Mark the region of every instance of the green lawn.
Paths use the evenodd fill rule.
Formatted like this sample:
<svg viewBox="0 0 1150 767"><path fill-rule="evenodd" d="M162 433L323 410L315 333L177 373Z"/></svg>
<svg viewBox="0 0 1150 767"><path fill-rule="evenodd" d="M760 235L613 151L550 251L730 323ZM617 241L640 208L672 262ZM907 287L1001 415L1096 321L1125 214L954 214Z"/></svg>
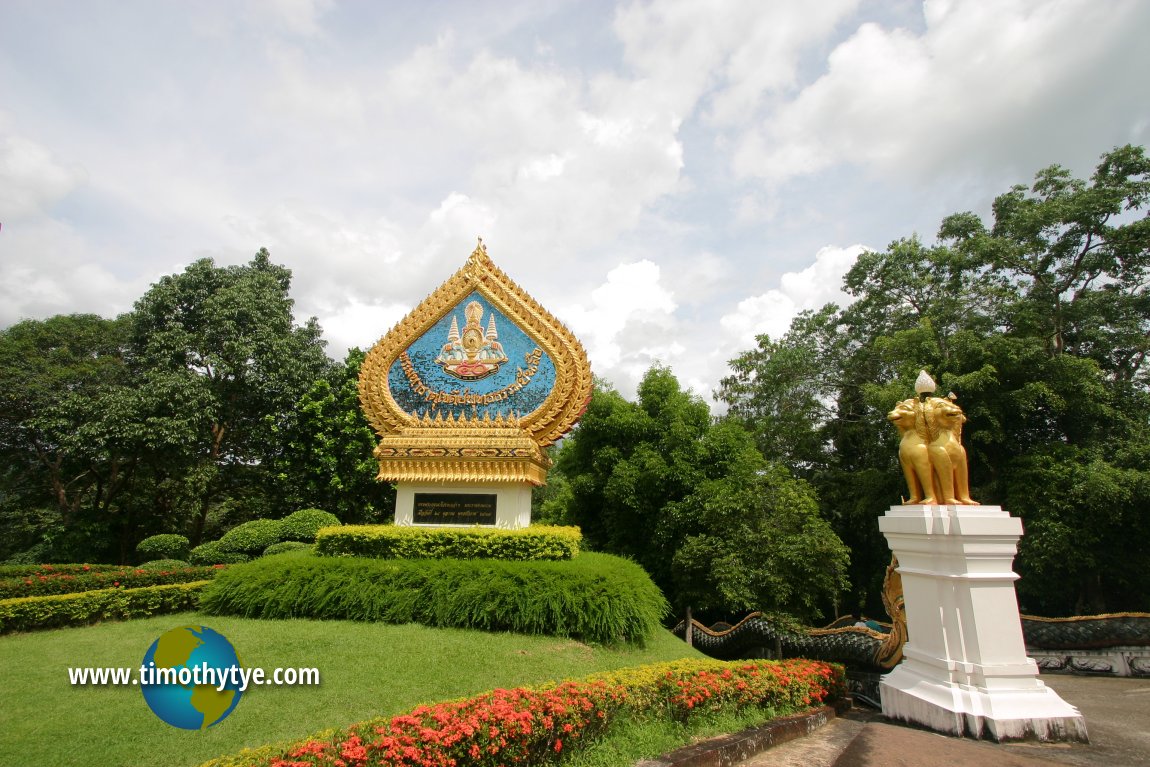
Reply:
<svg viewBox="0 0 1150 767"><path fill-rule="evenodd" d="M267 621L186 613L139 620L0 637L0 765L130 765L134 767L197 765L215 756L278 741L292 740L326 728L342 726L373 716L399 714L419 704L467 696L492 689L577 677L603 670L700 655L664 631L646 648L608 649L560 639L473 631L335 621ZM205 731L185 731L169 726L151 713L137 687L71 687L66 669L79 666L138 667L149 646L162 632L186 624L206 624L230 639L245 665L270 671L276 667L317 667L323 676L320 687L251 687L228 719Z"/></svg>

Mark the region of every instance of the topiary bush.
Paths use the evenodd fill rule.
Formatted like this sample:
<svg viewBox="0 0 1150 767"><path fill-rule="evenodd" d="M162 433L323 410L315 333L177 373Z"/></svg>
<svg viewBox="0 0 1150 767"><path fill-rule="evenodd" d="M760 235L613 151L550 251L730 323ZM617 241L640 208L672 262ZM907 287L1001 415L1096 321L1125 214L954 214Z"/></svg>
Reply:
<svg viewBox="0 0 1150 767"><path fill-rule="evenodd" d="M238 564L248 561L252 558L245 554L223 551L219 541L210 541L193 548L189 554L189 561L194 565Z"/></svg>
<svg viewBox="0 0 1150 767"><path fill-rule="evenodd" d="M183 535L173 534L161 534L148 537L140 541L136 548L139 561L144 562L163 559L180 560L187 560L191 548L189 539Z"/></svg>
<svg viewBox="0 0 1150 767"><path fill-rule="evenodd" d="M294 541L285 541L279 543L273 544L264 550L263 556L268 556L289 551L310 551L314 547L310 544Z"/></svg>
<svg viewBox="0 0 1150 767"><path fill-rule="evenodd" d="M281 541L290 541L308 543L313 543L316 539L317 532L324 527L341 525L340 520L333 514L319 509L311 508L297 511L289 515L281 520L280 537Z"/></svg>
<svg viewBox="0 0 1150 767"><path fill-rule="evenodd" d="M481 527L455 528L436 528L389 525L354 525L324 530L316 539L316 551L319 555L415 559L449 559L554 560L570 559L578 553L582 535L579 527L535 526L518 529L504 529Z"/></svg>
<svg viewBox="0 0 1150 767"><path fill-rule="evenodd" d="M227 532L218 542L222 551L232 553L240 553L252 556L258 556L269 546L280 541L281 521L268 519L257 519L241 524Z"/></svg>
<svg viewBox="0 0 1150 767"><path fill-rule="evenodd" d="M292 556L261 559L222 571L204 593L200 608L209 613L264 618L344 619L396 623L418 622L433 627L453 627L574 637L603 644L644 643L660 626L669 604L644 570L632 562L605 554L586 553L567 561L429 560L385 560L345 557Z"/></svg>

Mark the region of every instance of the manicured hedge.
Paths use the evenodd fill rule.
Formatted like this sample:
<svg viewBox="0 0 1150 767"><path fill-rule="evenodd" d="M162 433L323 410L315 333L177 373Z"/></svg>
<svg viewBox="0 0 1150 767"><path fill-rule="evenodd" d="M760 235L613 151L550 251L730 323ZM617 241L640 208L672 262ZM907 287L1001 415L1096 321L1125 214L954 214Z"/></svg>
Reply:
<svg viewBox="0 0 1150 767"><path fill-rule="evenodd" d="M297 511L280 520L280 541L310 543L315 541L317 532L322 528L341 525L340 520L333 513L314 508Z"/></svg>
<svg viewBox="0 0 1150 767"><path fill-rule="evenodd" d="M16 598L0 600L0 634L89 624L105 620L137 618L196 609L200 591L209 581L192 582L130 589L114 588L60 595Z"/></svg>
<svg viewBox="0 0 1150 767"><path fill-rule="evenodd" d="M576 527L538 526L519 529L477 528L435 528L388 525L364 525L322 529L316 539L316 553L326 556L354 556L413 559L448 559L555 560L570 559L578 555L582 532Z"/></svg>
<svg viewBox="0 0 1150 767"><path fill-rule="evenodd" d="M512 764L538 765L558 762L585 743L607 734L620 724L632 720L686 722L704 715L752 710L768 716L784 715L841 699L845 694L845 674L841 666L806 660L744 661L685 660L621 670L546 686L498 690L463 700L418 707L406 715L370 720L284 746L270 746L212 760L201 767L331 767L366 764L421 765L469 765L476 767Z"/></svg>
<svg viewBox="0 0 1150 767"><path fill-rule="evenodd" d="M306 554L274 557L231 566L217 576L203 594L201 609L209 613L265 618L347 619L401 624L415 622L434 627L454 627L574 637L597 643L642 643L660 629L660 620L668 611L667 601L643 569L628 560L602 554L585 553L569 561L513 562L490 560L385 560L345 557L322 557Z"/></svg>
<svg viewBox="0 0 1150 767"><path fill-rule="evenodd" d="M190 544L189 539L182 535L174 534L159 534L142 539L136 548L139 561L143 562L162 559L179 560L186 560L190 550Z"/></svg>
<svg viewBox="0 0 1150 767"><path fill-rule="evenodd" d="M86 572L66 571L42 572L34 575L0 578L0 599L75 593L118 587L131 588L206 580L213 578L219 570L219 566L192 567L183 562L183 566L170 568L120 567L113 569Z"/></svg>

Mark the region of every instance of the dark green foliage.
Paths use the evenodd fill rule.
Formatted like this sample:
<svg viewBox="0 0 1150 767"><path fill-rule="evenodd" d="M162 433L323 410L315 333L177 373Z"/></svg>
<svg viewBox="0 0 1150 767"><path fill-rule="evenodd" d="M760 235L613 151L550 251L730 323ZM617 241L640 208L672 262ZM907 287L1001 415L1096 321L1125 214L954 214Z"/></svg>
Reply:
<svg viewBox="0 0 1150 767"><path fill-rule="evenodd" d="M358 403L358 374L365 354L358 349L350 349L343 365L335 367L329 375L314 382L289 411L270 416L271 439L267 464L271 491L280 508L319 507L332 512L345 523L377 523L387 521L394 509L395 490L391 484L377 481L378 464L372 454L378 438L363 415Z"/></svg>
<svg viewBox="0 0 1150 767"><path fill-rule="evenodd" d="M263 556L269 556L291 551L309 551L313 549L313 545L295 541L283 541L285 542L276 543L269 546L263 551Z"/></svg>
<svg viewBox="0 0 1150 767"><path fill-rule="evenodd" d="M637 403L628 402L615 392L598 387L576 431L565 440L556 465L568 488L555 501L568 505L564 517L579 525L590 548L632 558L647 570L677 610L705 606L725 614L766 607L787 611L811 621L831 611L838 592L844 588L847 552L832 530L813 515L813 494L806 483L767 463L746 431L733 422L713 423L708 407L700 398L682 390L669 369L654 367L643 377ZM796 588L778 588L779 583L794 583ZM795 498L802 501L796 509L788 506Z"/></svg>
<svg viewBox="0 0 1150 767"><path fill-rule="evenodd" d="M263 494L272 424L292 410L301 396L331 368L314 318L301 327L295 324L289 292L291 271L270 261L268 251L261 249L247 265L218 267L209 259L199 259L178 275L164 276L136 302L132 318L132 344L137 364L143 369L143 390L165 392L171 405L151 416L157 425L170 428L170 437L186 447L184 467L196 477L196 482L181 489L182 512L187 516L193 542L200 542L211 506L224 498Z"/></svg>
<svg viewBox="0 0 1150 767"><path fill-rule="evenodd" d="M53 551L51 546L46 543L42 542L36 544L25 550L12 555L5 562L10 565L17 566L33 566L39 564L52 562L53 556Z"/></svg>
<svg viewBox="0 0 1150 767"><path fill-rule="evenodd" d="M261 559L223 571L204 594L200 608L210 613L269 618L345 619L394 623L416 622L435 627L453 627L574 637L601 644L643 643L658 630L668 605L644 571L631 562L605 555L582 554L570 562L507 562L488 560L382 560L345 557L284 556Z"/></svg>
<svg viewBox="0 0 1150 767"><path fill-rule="evenodd" d="M164 559L181 560L187 558L190 550L190 542L185 536L174 534L160 534L143 539L136 547L137 556L142 561L149 561L157 559Z"/></svg>
<svg viewBox="0 0 1150 767"><path fill-rule="evenodd" d="M279 540L307 543L313 543L320 528L331 526L338 526L342 523L335 515L329 512L312 508L297 511L280 520Z"/></svg>
<svg viewBox="0 0 1150 767"><path fill-rule="evenodd" d="M192 549L189 555L189 561L194 565L205 565L234 564L248 561L252 557L242 553L227 552L222 549L219 541L209 541Z"/></svg>
<svg viewBox="0 0 1150 767"><path fill-rule="evenodd" d="M114 588L51 596L28 597L0 600L0 634L16 631L29 631L70 626L86 625L106 620L123 620L179 612L196 609L200 592L206 581L126 589Z"/></svg>
<svg viewBox="0 0 1150 767"><path fill-rule="evenodd" d="M316 554L328 556L361 556L382 558L429 559L493 559L522 561L533 560L568 560L578 554L581 535L578 528L537 526L513 530L489 528L425 528L409 526L377 525L373 526L349 526L325 531L316 541Z"/></svg>
<svg viewBox="0 0 1150 767"><path fill-rule="evenodd" d="M296 326L289 297L290 271L271 263L265 250L244 266L216 267L210 259L199 260L180 274L164 277L136 302L133 313L111 321L91 315L69 315L21 322L0 331L0 561L21 553L22 561L136 561L135 543L153 533L188 530L193 544L213 536L212 516L228 525L271 514L279 505L271 469L278 442L290 438L291 413L313 383L332 374L316 322ZM141 558L187 554L155 552ZM320 505L322 498L290 506Z"/></svg>
<svg viewBox="0 0 1150 767"><path fill-rule="evenodd" d="M169 570L182 569L191 567L190 563L186 561L173 559L159 559L146 562L139 565L139 569L146 570Z"/></svg>
<svg viewBox="0 0 1150 767"><path fill-rule="evenodd" d="M945 392L954 391L969 420L963 432L970 460L972 496L983 503L1000 505L1022 518L1025 531L1015 566L1022 577L1017 588L1024 608L1046 616L1150 609L1150 549L1137 545L1150 525L1150 225L1150 161L1142 148L1127 146L1105 153L1090 180L1077 180L1057 165L1039 172L1032 187L1016 186L995 200L990 227L972 212L945 218L936 245L926 245L915 237L893 241L884 253L864 253L843 280L855 303L799 316L782 339L759 338L758 348L738 356L718 395L764 449L775 451L818 489L823 512L852 550L853 610L880 611L878 584L890 555L875 520L905 493L897 460L897 435L884 416L896 402L911 395L918 369L927 368Z"/></svg>
<svg viewBox="0 0 1150 767"><path fill-rule="evenodd" d="M269 546L281 541L281 520L257 519L242 524L227 532L219 541L219 549L226 553L239 553L254 556L260 554Z"/></svg>

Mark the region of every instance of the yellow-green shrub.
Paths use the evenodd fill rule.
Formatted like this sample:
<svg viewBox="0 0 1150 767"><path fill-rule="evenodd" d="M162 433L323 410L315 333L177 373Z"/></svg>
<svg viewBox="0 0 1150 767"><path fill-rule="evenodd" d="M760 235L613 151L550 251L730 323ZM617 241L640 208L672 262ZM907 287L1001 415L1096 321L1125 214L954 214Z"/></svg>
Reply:
<svg viewBox="0 0 1150 767"><path fill-rule="evenodd" d="M0 600L0 634L4 633L90 624L104 620L136 618L197 609L200 591L209 581L193 582L128 589L114 588L59 595L28 597Z"/></svg>
<svg viewBox="0 0 1150 767"><path fill-rule="evenodd" d="M578 554L582 535L578 527L538 526L516 529L507 529L480 527L454 528L437 528L390 525L359 525L322 528L316 536L316 553L326 556L359 556L392 559L493 559L527 561L532 560L569 560Z"/></svg>

